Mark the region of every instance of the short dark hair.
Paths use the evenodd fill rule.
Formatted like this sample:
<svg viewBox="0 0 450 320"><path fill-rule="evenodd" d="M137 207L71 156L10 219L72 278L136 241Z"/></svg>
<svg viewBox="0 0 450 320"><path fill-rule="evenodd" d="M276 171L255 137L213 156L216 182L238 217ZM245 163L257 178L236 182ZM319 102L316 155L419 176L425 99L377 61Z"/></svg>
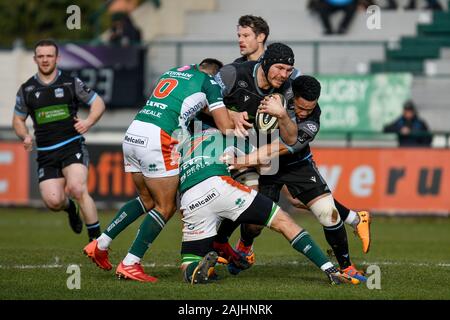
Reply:
<svg viewBox="0 0 450 320"><path fill-rule="evenodd" d="M42 46L51 46L55 47L56 51L56 56L58 56L59 50L57 43L53 40L49 39L44 39L37 42L34 47L34 52L36 55L36 48Z"/></svg>
<svg viewBox="0 0 450 320"><path fill-rule="evenodd" d="M243 27L250 27L257 37L260 33L265 35L265 40L264 38L263 44L265 44L268 38L270 32L269 27L267 23L262 17L250 15L244 15L239 18L238 22L238 26Z"/></svg>
<svg viewBox="0 0 450 320"><path fill-rule="evenodd" d="M308 101L313 101L317 100L320 96L321 88L320 82L315 78L311 76L307 75L302 75L292 80L292 88L295 99L300 97Z"/></svg>
<svg viewBox="0 0 450 320"><path fill-rule="evenodd" d="M416 112L416 107L413 101L411 100L406 100L403 106L404 111L405 110L410 110L414 112Z"/></svg>
<svg viewBox="0 0 450 320"><path fill-rule="evenodd" d="M203 69L207 69L215 72L216 73L223 67L223 63L220 61L216 59L212 58L205 58L200 62L199 66L203 68Z"/></svg>

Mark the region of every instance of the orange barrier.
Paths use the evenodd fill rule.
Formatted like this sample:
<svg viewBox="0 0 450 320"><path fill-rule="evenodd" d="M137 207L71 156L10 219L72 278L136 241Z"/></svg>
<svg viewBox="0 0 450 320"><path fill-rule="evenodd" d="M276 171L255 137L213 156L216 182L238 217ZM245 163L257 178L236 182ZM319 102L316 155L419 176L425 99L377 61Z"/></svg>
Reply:
<svg viewBox="0 0 450 320"><path fill-rule="evenodd" d="M405 148L397 149L345 149L315 148L313 152L316 163L336 198L346 206L356 209L366 209L389 213L435 213L450 214L450 149L409 149Z"/></svg>
<svg viewBox="0 0 450 320"><path fill-rule="evenodd" d="M22 143L12 143L0 142L0 204L28 204L29 200L29 174L30 176L29 167L29 153L24 150Z"/></svg>

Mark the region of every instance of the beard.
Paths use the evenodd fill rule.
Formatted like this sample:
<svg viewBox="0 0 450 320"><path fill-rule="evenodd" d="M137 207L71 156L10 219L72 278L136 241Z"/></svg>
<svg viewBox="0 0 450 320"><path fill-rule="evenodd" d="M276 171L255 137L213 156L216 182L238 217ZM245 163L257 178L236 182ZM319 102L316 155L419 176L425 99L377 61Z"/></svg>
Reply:
<svg viewBox="0 0 450 320"><path fill-rule="evenodd" d="M287 79L283 81L283 79L270 79L269 84L270 82L270 84L273 88L277 88L277 89L281 87Z"/></svg>
<svg viewBox="0 0 450 320"><path fill-rule="evenodd" d="M39 72L44 75L47 76L53 73L56 68L56 64L52 66L51 65L50 69L48 69L47 71L43 70L39 65Z"/></svg>

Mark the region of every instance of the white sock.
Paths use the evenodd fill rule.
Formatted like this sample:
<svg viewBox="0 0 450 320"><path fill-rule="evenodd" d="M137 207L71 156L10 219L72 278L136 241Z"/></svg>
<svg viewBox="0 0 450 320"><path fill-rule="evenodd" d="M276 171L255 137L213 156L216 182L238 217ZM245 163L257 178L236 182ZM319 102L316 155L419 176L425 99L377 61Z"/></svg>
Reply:
<svg viewBox="0 0 450 320"><path fill-rule="evenodd" d="M334 267L334 265L330 262L328 262L324 264L319 268L323 271L324 271L332 267Z"/></svg>
<svg viewBox="0 0 450 320"><path fill-rule="evenodd" d="M134 265L136 263L140 263L141 258L138 257L130 253L128 253L122 262L123 264L127 266Z"/></svg>
<svg viewBox="0 0 450 320"><path fill-rule="evenodd" d="M355 211L351 210L348 216L345 220L345 223L353 226L354 228L359 222L359 217L357 213Z"/></svg>
<svg viewBox="0 0 450 320"><path fill-rule="evenodd" d="M112 241L112 238L111 238L107 235L104 233L102 233L100 237L97 238L98 243L97 245L100 250L107 250Z"/></svg>

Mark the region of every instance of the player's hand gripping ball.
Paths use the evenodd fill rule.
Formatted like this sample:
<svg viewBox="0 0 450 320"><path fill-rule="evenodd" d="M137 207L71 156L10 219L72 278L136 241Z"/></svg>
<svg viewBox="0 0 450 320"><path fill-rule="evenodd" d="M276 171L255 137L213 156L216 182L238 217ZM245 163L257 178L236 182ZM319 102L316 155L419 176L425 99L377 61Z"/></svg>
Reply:
<svg viewBox="0 0 450 320"><path fill-rule="evenodd" d="M273 130L278 128L279 124L278 123L278 118L267 113L260 112L259 108L256 114L255 123L256 128L260 131L264 131L269 132ZM280 99L282 104L283 108L287 109L287 103L285 98L282 94L276 93L274 94L269 95L269 98L276 99Z"/></svg>

